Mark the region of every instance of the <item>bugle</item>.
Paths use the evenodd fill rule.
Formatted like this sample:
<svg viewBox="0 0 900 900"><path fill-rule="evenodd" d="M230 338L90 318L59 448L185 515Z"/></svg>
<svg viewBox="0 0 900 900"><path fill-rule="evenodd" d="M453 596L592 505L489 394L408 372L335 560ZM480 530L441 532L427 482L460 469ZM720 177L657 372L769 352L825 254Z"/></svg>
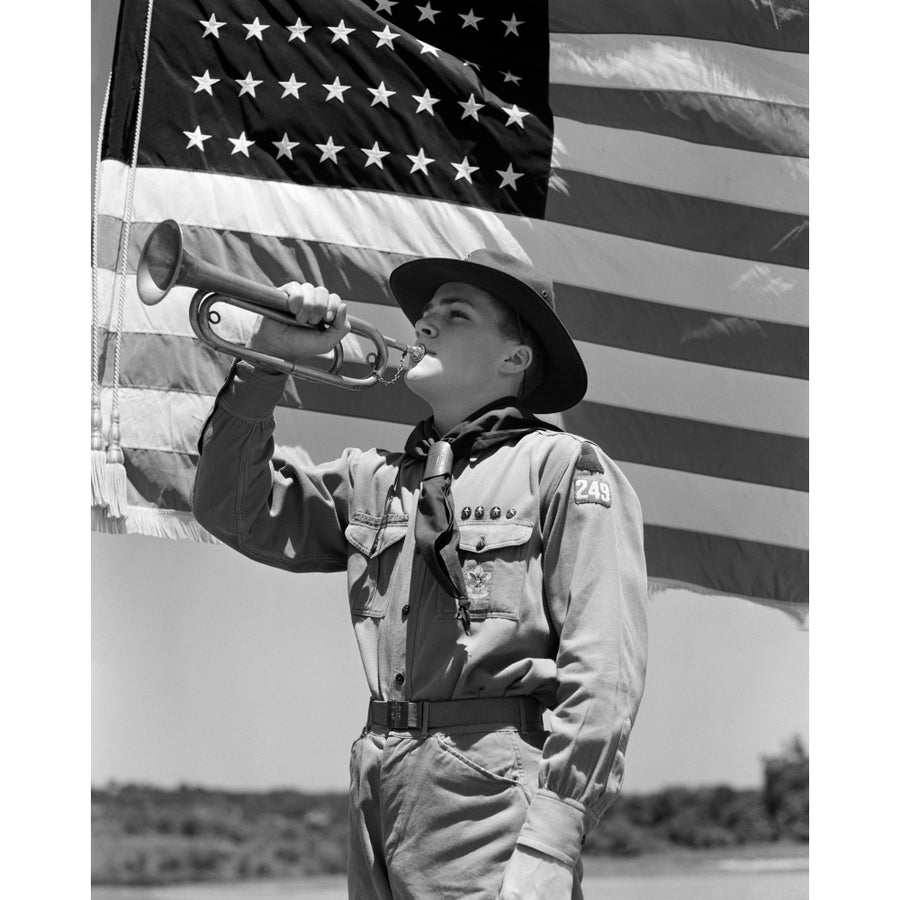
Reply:
<svg viewBox="0 0 900 900"><path fill-rule="evenodd" d="M217 303L226 303L291 326L300 327L290 310L286 293L279 289L230 272L194 256L185 249L181 228L175 220L167 219L156 226L143 246L137 270L137 288L140 299L146 305L158 304L174 286L194 287L196 291L190 303L189 316L191 327L200 340L213 348L237 358L302 379L322 382L354 390L370 387L377 382L390 383L383 376L388 364L389 348L402 351L397 375L407 366L421 359L422 347L408 345L386 336L368 322L352 316L346 318L351 331L371 341L375 349L366 357L372 371L361 379L339 374L345 357L340 343L335 347L333 362L328 370L305 366L259 352L221 338L211 327L219 322L219 314L211 307Z"/></svg>

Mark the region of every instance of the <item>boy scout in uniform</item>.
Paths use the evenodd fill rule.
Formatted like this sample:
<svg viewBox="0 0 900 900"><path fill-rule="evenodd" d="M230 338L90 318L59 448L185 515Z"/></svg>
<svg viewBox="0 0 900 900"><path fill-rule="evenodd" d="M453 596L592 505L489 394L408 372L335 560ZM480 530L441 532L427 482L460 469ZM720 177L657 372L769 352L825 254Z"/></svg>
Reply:
<svg viewBox="0 0 900 900"><path fill-rule="evenodd" d="M646 660L646 580L639 501L619 469L596 445L544 423L532 413L566 410L584 397L587 378L578 350L554 311L552 285L530 266L504 253L478 249L464 259L422 259L403 264L390 276L393 295L414 326L424 357L406 373L407 386L429 403L434 415L414 428L402 452L348 449L335 461L312 467L273 458L274 412L287 378L240 361L234 366L203 430L194 494L194 516L214 535L250 558L295 572L347 570L351 617L371 695L367 725L351 749L349 888L351 900L580 898L581 845L620 789L625 749L643 689ZM250 346L297 362L329 350L347 333L346 306L325 288L293 283L285 286L295 313L299 329L263 319ZM548 710L550 731L545 733L542 710Z"/></svg>

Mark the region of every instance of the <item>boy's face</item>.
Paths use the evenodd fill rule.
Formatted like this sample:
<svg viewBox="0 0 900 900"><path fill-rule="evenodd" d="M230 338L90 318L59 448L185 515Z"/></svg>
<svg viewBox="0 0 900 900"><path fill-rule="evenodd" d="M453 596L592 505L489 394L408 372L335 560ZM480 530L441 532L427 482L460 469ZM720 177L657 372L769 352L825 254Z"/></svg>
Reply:
<svg viewBox="0 0 900 900"><path fill-rule="evenodd" d="M413 391L432 405L444 399L471 395L474 409L509 390L509 383L500 376L500 365L519 344L501 333L502 305L494 296L475 286L460 282L451 282L440 286L426 305L416 327L417 340L425 347L426 355L406 374L406 382Z"/></svg>

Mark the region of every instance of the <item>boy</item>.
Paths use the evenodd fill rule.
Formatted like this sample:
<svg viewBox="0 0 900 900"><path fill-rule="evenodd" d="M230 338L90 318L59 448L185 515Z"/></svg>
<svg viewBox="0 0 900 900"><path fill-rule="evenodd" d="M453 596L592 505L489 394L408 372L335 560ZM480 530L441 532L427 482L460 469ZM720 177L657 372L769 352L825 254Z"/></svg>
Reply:
<svg viewBox="0 0 900 900"><path fill-rule="evenodd" d="M620 789L625 748L643 689L646 660L646 585L640 506L624 476L597 446L539 420L532 413L567 410L584 396L588 379L576 347L554 310L552 284L529 265L498 250L476 250L464 259L421 259L403 264L391 274L392 293L411 322L424 355L406 374L406 385L429 404L434 415L414 428L403 452L346 450L338 460L313 467L272 460L273 416L287 378L241 362L234 366L203 430L194 494L194 515L213 535L253 559L297 572L346 570L352 620L371 696L367 725L351 749L349 888L351 900L580 897L581 844ZM285 285L298 324L319 328L294 328L264 318L251 340L251 348L299 362L330 349L347 333L346 306L321 286ZM542 712L549 709L550 732L544 732Z"/></svg>

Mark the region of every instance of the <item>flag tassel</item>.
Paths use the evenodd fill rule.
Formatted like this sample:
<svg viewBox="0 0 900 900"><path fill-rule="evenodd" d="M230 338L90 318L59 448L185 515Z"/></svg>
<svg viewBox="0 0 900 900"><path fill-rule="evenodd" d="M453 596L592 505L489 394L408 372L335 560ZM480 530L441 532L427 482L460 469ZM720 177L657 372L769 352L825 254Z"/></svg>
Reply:
<svg viewBox="0 0 900 900"><path fill-rule="evenodd" d="M102 432L102 416L97 385L95 383L93 390L91 420L91 503L93 507L107 508L109 504L109 494L107 486L106 469L106 455L105 442Z"/></svg>
<svg viewBox="0 0 900 900"><path fill-rule="evenodd" d="M127 479L124 464L124 456L120 443L120 430L118 421L114 420L110 428L110 439L106 454L106 472L109 508L108 516L113 519L125 519L127 504Z"/></svg>

